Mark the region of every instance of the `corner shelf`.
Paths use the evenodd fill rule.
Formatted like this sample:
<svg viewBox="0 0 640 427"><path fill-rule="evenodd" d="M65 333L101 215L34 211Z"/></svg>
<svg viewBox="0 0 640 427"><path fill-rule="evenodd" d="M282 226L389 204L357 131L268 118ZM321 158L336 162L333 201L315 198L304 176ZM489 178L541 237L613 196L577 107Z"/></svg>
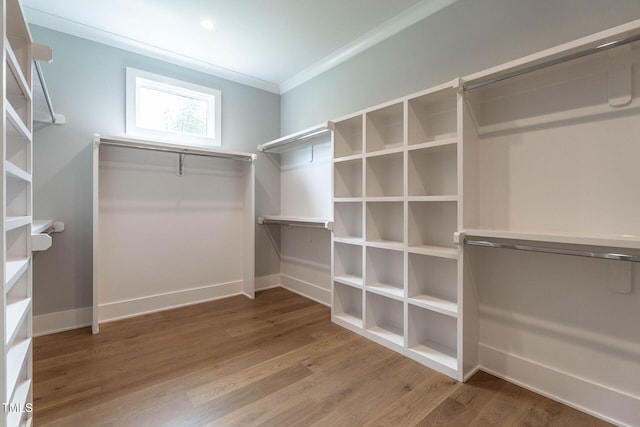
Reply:
<svg viewBox="0 0 640 427"><path fill-rule="evenodd" d="M331 135L333 124L331 121L320 125L309 128L260 145L257 146L258 151L268 153L274 153L279 154L288 151L301 148L318 143L322 143L327 142Z"/></svg>

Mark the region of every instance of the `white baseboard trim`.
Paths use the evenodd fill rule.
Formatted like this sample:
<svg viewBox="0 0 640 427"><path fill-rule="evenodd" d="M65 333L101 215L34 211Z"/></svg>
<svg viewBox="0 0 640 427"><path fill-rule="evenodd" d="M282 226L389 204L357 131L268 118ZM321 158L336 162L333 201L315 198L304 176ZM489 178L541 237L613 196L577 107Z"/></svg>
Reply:
<svg viewBox="0 0 640 427"><path fill-rule="evenodd" d="M34 337L52 334L89 326L92 324L92 307L84 307L75 309L33 316L33 335Z"/></svg>
<svg viewBox="0 0 640 427"><path fill-rule="evenodd" d="M258 291L270 289L282 286L281 285L281 276L278 272L278 274L274 274L265 276L255 277L255 290Z"/></svg>
<svg viewBox="0 0 640 427"><path fill-rule="evenodd" d="M115 302L100 304L98 308L98 314L99 323L104 323L180 307L197 304L209 301L225 298L242 294L242 281L218 284L178 291Z"/></svg>
<svg viewBox="0 0 640 427"><path fill-rule="evenodd" d="M281 278L281 285L283 288L326 306L331 306L331 290L323 288L317 285L304 281L300 280L284 274L280 274Z"/></svg>
<svg viewBox="0 0 640 427"><path fill-rule="evenodd" d="M611 423L622 426L640 426L640 398L628 394L555 369L480 343L480 369L505 380Z"/></svg>

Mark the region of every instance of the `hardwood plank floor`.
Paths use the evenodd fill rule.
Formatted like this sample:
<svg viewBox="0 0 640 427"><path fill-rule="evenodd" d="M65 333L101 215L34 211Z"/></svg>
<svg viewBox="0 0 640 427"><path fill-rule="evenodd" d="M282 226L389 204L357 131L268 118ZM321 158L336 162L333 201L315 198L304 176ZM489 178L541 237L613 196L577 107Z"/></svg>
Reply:
<svg viewBox="0 0 640 427"><path fill-rule="evenodd" d="M256 300L235 297L101 325L101 333L93 336L88 328L36 338L34 344L34 426L101 426L374 426L604 426L609 424L482 372L462 384L331 323L329 309L285 290L278 288L258 293Z"/></svg>

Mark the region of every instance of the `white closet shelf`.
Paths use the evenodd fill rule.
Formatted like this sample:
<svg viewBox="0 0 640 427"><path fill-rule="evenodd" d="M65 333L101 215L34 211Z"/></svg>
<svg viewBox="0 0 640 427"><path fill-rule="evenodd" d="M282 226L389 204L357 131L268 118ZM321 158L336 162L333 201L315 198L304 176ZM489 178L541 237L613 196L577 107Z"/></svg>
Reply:
<svg viewBox="0 0 640 427"><path fill-rule="evenodd" d="M257 146L259 152L263 152L280 153L300 148L321 142L327 142L329 141L325 138L330 135L333 130L333 123L329 121L320 125L309 128L277 139Z"/></svg>
<svg viewBox="0 0 640 427"><path fill-rule="evenodd" d="M21 258L17 259L8 259L5 266L5 274L6 278L5 287L5 292L9 292L13 286L18 280L24 274L27 269L29 265L29 258Z"/></svg>
<svg viewBox="0 0 640 427"><path fill-rule="evenodd" d="M12 402L14 404L19 404L22 409L27 402L27 400L31 387L32 380L28 379L19 383L15 390L14 395ZM7 426L19 426L23 413L19 411L10 411L7 416Z"/></svg>
<svg viewBox="0 0 640 427"><path fill-rule="evenodd" d="M402 331L399 329L389 325L380 326L374 326L366 330L371 333L382 338L399 346L404 346L404 337Z"/></svg>
<svg viewBox="0 0 640 427"><path fill-rule="evenodd" d="M351 155L337 158L333 159L334 163L339 163L362 159L363 155L361 154L354 154L356 155Z"/></svg>
<svg viewBox="0 0 640 427"><path fill-rule="evenodd" d="M404 245L402 242L386 240L366 240L366 247L371 247L383 249L387 249L396 251L400 251L404 250Z"/></svg>
<svg viewBox="0 0 640 427"><path fill-rule="evenodd" d="M405 197L401 196L381 196L369 197L370 196L366 197L366 202L403 202Z"/></svg>
<svg viewBox="0 0 640 427"><path fill-rule="evenodd" d="M15 229L31 224L31 216L17 216L15 217L6 217L5 222L5 230L7 231Z"/></svg>
<svg viewBox="0 0 640 427"><path fill-rule="evenodd" d="M401 153L405 150L401 142L398 143L394 144L389 148L387 148L367 153L365 156L367 158L371 158L383 156L392 154Z"/></svg>
<svg viewBox="0 0 640 427"><path fill-rule="evenodd" d="M32 183L32 178L31 174L25 171L11 162L5 159L5 171L8 177L10 177L21 180L28 183Z"/></svg>
<svg viewBox="0 0 640 427"><path fill-rule="evenodd" d="M361 197L334 197L334 203L346 203L363 202L365 198Z"/></svg>
<svg viewBox="0 0 640 427"><path fill-rule="evenodd" d="M458 314L458 304L452 300L440 298L434 296L421 294L422 295L415 295L408 298L408 302L413 305L433 311L446 315L457 318Z"/></svg>
<svg viewBox="0 0 640 427"><path fill-rule="evenodd" d="M455 145L458 141L458 137L451 137L449 138L439 139L437 140L425 142L417 144L412 144L408 146L408 151L436 148L437 147L442 147L450 145Z"/></svg>
<svg viewBox="0 0 640 427"><path fill-rule="evenodd" d="M291 216L266 215L264 216L258 217L258 224L275 224L289 226L293 226L311 228L319 228L329 230L333 230L333 223L330 219L320 218L315 218Z"/></svg>
<svg viewBox="0 0 640 427"><path fill-rule="evenodd" d="M362 237L334 237L334 242L360 246L364 243L364 241Z"/></svg>
<svg viewBox="0 0 640 427"><path fill-rule="evenodd" d="M428 341L430 342L421 343L410 348L410 350L425 358L444 366L452 370L457 370L457 359L455 356L455 350L445 347L434 342Z"/></svg>
<svg viewBox="0 0 640 427"><path fill-rule="evenodd" d="M25 142L32 142L32 134L11 104L8 102L5 103L6 109L6 115L9 126L7 128L7 137L13 137L17 136L20 138L25 140Z"/></svg>
<svg viewBox="0 0 640 427"><path fill-rule="evenodd" d="M32 234L39 234L44 232L53 226L53 220L34 220L32 224Z"/></svg>
<svg viewBox="0 0 640 427"><path fill-rule="evenodd" d="M245 161L255 161L257 157L255 153L249 153L218 149L201 147L196 148L194 147L170 143L161 141L137 139L112 136L103 136L96 134L94 137L94 143L98 144L115 146L127 148L166 152L180 154L224 158Z"/></svg>
<svg viewBox="0 0 640 427"><path fill-rule="evenodd" d="M5 44L6 48L6 60L18 86L20 91L29 102L32 98L32 92L22 69L9 42L7 40Z"/></svg>
<svg viewBox="0 0 640 427"><path fill-rule="evenodd" d="M408 196L407 200L410 202L458 202L458 196L454 195L434 195L432 196Z"/></svg>
<svg viewBox="0 0 640 427"><path fill-rule="evenodd" d="M402 301L404 297L404 292L403 288L394 286L387 284L378 282L367 285L367 291L383 296Z"/></svg>
<svg viewBox="0 0 640 427"><path fill-rule="evenodd" d="M6 360L7 373L6 388L6 396L12 396L13 392L15 389L23 366L27 358L31 344L31 337L20 341L10 347L7 353Z"/></svg>
<svg viewBox="0 0 640 427"><path fill-rule="evenodd" d="M425 245L421 246L411 246L408 248L408 252L411 253L426 255L443 258L456 259L458 258L458 253L457 249L453 248L437 246L432 246Z"/></svg>
<svg viewBox="0 0 640 427"><path fill-rule="evenodd" d="M361 289L363 286L363 279L364 278L351 275L346 274L342 275L334 276L334 281L340 283L357 288Z"/></svg>
<svg viewBox="0 0 640 427"><path fill-rule="evenodd" d="M5 336L7 345L11 343L24 320L25 316L28 311L31 302L31 298L20 298L22 299L10 300L7 301L6 310L6 315Z"/></svg>
<svg viewBox="0 0 640 427"><path fill-rule="evenodd" d="M460 243L462 238L469 236L474 237L529 241L566 244L606 247L636 249L640 249L640 235L619 235L597 234L569 233L555 233L503 230L477 229L467 229L460 233L455 233L456 243Z"/></svg>
<svg viewBox="0 0 640 427"><path fill-rule="evenodd" d="M336 323L340 323L340 322L352 325L358 328L362 328L363 323L362 319L350 314L346 313L341 313L337 314L333 314L333 320L335 321L339 321Z"/></svg>

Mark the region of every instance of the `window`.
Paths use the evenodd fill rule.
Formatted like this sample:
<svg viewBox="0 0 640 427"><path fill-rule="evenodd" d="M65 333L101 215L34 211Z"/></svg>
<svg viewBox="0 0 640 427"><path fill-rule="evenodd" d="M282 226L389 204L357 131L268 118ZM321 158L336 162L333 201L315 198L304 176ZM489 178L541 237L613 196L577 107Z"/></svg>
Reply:
<svg viewBox="0 0 640 427"><path fill-rule="evenodd" d="M221 146L221 91L130 68L126 68L126 132L128 136L152 138L176 144L207 146Z"/></svg>

